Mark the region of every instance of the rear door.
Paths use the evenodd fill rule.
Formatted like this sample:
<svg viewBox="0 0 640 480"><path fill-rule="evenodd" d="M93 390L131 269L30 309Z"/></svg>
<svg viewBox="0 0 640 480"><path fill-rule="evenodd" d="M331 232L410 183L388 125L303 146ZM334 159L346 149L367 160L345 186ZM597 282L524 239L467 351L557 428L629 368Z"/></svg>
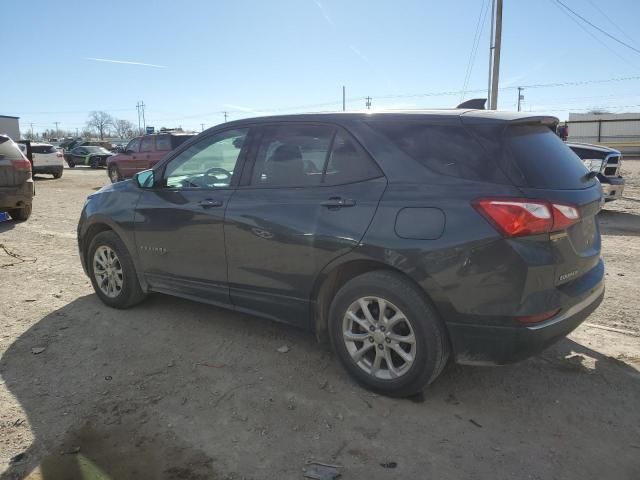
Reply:
<svg viewBox="0 0 640 480"><path fill-rule="evenodd" d="M61 155L54 146L45 144L43 145L32 145L33 163L34 167L56 166L60 166L62 161Z"/></svg>
<svg viewBox="0 0 640 480"><path fill-rule="evenodd" d="M309 305L312 288L318 274L329 262L355 248L362 238L373 216L386 185L386 180L377 166L347 132L330 125L294 124L278 124L263 127L253 163L241 185L231 198L225 216L225 233L231 300L240 309L260 312L266 316L305 326L309 318Z"/></svg>
<svg viewBox="0 0 640 480"><path fill-rule="evenodd" d="M587 176L589 172L579 157L558 138L547 126L538 124L516 124L506 128L502 135L502 149L500 156L503 167L511 179L527 198L538 199L576 207L580 214L579 221L565 230L551 233L550 239L554 246L557 263L555 279L556 285L574 280L597 265L600 259L601 242L597 215L599 211L602 192L598 181Z"/></svg>

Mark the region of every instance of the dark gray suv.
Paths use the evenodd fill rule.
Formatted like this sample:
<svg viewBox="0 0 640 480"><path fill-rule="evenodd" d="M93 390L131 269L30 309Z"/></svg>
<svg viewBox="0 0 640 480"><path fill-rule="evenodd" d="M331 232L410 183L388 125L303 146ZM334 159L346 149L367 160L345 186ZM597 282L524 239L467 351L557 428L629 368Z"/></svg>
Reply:
<svg viewBox="0 0 640 480"><path fill-rule="evenodd" d="M604 293L604 266L600 256L600 237L597 219L602 192L599 184L571 150L553 133L557 118L459 109L446 111L383 113L308 114L240 120L211 128L185 143L152 169L138 173L134 179L108 186L88 197L78 227L80 258L98 296L109 306L125 309L141 301L147 292L160 292L223 306L309 329L330 342L345 367L359 382L376 391L399 396L416 393L437 377L449 360L474 364L504 364L530 356L572 331L601 303Z"/></svg>

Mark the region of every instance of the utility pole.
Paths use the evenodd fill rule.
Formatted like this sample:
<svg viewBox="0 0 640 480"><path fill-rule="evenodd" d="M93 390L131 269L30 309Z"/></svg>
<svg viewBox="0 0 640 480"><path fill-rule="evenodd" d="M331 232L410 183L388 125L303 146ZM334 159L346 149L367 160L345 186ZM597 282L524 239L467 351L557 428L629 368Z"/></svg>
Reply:
<svg viewBox="0 0 640 480"><path fill-rule="evenodd" d="M343 112L346 111L346 89L344 85L342 87L342 110Z"/></svg>
<svg viewBox="0 0 640 480"><path fill-rule="evenodd" d="M488 98L489 102L488 108L492 110L497 110L500 60L501 45L502 23L503 0L493 0L492 7L491 34L489 71L489 94Z"/></svg>
<svg viewBox="0 0 640 480"><path fill-rule="evenodd" d="M524 87L518 87L518 92L517 111L520 112L521 110L521 101L524 100L524 94L523 96L521 92L524 90Z"/></svg>
<svg viewBox="0 0 640 480"><path fill-rule="evenodd" d="M228 112L226 111L223 112L224 116L224 120L225 124L227 122Z"/></svg>
<svg viewBox="0 0 640 480"><path fill-rule="evenodd" d="M33 139L34 138L33 131L33 123L30 123L31 138Z"/></svg>
<svg viewBox="0 0 640 480"><path fill-rule="evenodd" d="M141 128L140 113L140 102L138 101L136 105L138 120L138 128L140 134L142 132Z"/></svg>
<svg viewBox="0 0 640 480"><path fill-rule="evenodd" d="M146 127L145 110L145 106L144 101L141 101L141 107L142 115L143 127L145 130L145 134L146 132Z"/></svg>
<svg viewBox="0 0 640 480"><path fill-rule="evenodd" d="M371 105L371 100L373 99L369 96L367 96L366 99L366 108L369 109L370 109Z"/></svg>
<svg viewBox="0 0 640 480"><path fill-rule="evenodd" d="M58 132L58 126L60 122L53 122L56 126L56 137L57 139L59 135Z"/></svg>
<svg viewBox="0 0 640 480"><path fill-rule="evenodd" d="M78 134L78 127L76 127L76 137L80 136Z"/></svg>
<svg viewBox="0 0 640 480"><path fill-rule="evenodd" d="M204 123L201 123L201 131L204 131Z"/></svg>

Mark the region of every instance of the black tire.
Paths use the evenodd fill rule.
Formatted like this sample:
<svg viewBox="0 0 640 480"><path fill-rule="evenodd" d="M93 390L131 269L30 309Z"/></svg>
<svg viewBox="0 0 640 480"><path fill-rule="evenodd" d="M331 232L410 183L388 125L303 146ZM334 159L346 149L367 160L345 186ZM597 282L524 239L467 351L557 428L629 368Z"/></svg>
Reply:
<svg viewBox="0 0 640 480"><path fill-rule="evenodd" d="M32 206L33 205L29 204L21 208L14 209L8 210L9 215L11 216L14 221L26 221L30 217L32 210Z"/></svg>
<svg viewBox="0 0 640 480"><path fill-rule="evenodd" d="M361 275L347 282L337 293L330 307L328 325L332 347L349 373L361 384L369 389L382 394L395 397L404 397L419 393L439 376L448 361L450 348L446 328L433 307L419 288L396 272L380 270ZM375 377L361 368L351 357L343 338L343 321L350 305L364 297L379 297L389 302L401 310L413 330L415 341L415 354L413 362L402 375L396 378L384 379ZM386 348L378 345L380 349Z"/></svg>
<svg viewBox="0 0 640 480"><path fill-rule="evenodd" d="M52 173L54 179L58 179L62 177L64 169L61 165L54 173Z"/></svg>
<svg viewBox="0 0 640 480"><path fill-rule="evenodd" d="M142 290L139 283L133 261L126 247L121 239L113 231L106 231L98 234L92 239L86 252L86 258L90 280L96 293L101 300L107 305L114 308L123 309L129 308L141 302L146 296ZM123 272L123 281L121 291L114 297L109 297L99 288L94 271L94 255L96 250L102 246L106 246L112 249L116 253Z"/></svg>
<svg viewBox="0 0 640 480"><path fill-rule="evenodd" d="M124 179L123 178L120 173L118 168L114 165L110 165L108 169L108 175L112 183L116 183L121 181Z"/></svg>
<svg viewBox="0 0 640 480"><path fill-rule="evenodd" d="M76 165L74 161L71 157L69 157L65 160L67 160L67 163L70 168L75 168Z"/></svg>

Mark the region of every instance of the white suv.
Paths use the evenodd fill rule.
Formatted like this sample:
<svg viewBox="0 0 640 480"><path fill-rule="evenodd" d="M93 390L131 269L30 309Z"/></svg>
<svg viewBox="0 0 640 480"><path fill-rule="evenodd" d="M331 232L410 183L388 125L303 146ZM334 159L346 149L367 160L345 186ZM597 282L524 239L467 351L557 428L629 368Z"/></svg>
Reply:
<svg viewBox="0 0 640 480"><path fill-rule="evenodd" d="M55 178L59 178L62 176L64 167L64 157L63 152L53 145L46 143L41 143L31 142L31 149L33 170L33 174L51 174ZM24 154L27 155L28 147L22 143L17 144Z"/></svg>

